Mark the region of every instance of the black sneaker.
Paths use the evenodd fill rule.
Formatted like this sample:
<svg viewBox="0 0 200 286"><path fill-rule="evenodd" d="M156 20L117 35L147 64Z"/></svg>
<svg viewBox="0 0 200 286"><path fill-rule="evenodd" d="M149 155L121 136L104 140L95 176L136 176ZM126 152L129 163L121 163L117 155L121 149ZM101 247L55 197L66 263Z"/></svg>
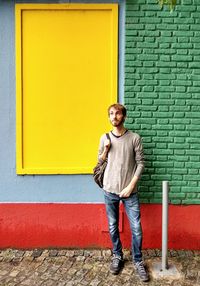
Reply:
<svg viewBox="0 0 200 286"><path fill-rule="evenodd" d="M123 267L124 263L124 262L122 257L114 254L112 258L112 261L110 267L110 272L115 275L117 275Z"/></svg>
<svg viewBox="0 0 200 286"><path fill-rule="evenodd" d="M143 261L139 262L134 263L135 269L141 280L141 281L145 282L149 281L149 277L148 273L147 273L145 268L144 265Z"/></svg>

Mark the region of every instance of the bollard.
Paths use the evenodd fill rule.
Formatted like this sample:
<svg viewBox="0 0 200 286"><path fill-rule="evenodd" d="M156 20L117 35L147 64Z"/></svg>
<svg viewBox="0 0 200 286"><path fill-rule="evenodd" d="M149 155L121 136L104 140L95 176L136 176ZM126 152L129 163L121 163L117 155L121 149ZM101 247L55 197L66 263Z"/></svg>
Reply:
<svg viewBox="0 0 200 286"><path fill-rule="evenodd" d="M162 184L162 190L163 194L162 201L162 271L164 271L168 269L168 199L169 185L168 181L163 181Z"/></svg>
<svg viewBox="0 0 200 286"><path fill-rule="evenodd" d="M181 273L177 270L176 266L172 264L173 263L168 264L168 201L169 185L168 181L163 181L162 184L162 191L163 195L162 200L162 261L153 263L152 268L152 274L153 278L159 278L164 279L162 278L180 279L181 277Z"/></svg>

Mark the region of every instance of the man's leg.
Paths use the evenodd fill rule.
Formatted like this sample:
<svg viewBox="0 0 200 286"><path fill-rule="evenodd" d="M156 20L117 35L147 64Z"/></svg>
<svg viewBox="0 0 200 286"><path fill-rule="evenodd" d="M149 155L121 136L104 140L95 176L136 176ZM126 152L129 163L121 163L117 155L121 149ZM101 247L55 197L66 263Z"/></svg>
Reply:
<svg viewBox="0 0 200 286"><path fill-rule="evenodd" d="M118 224L119 226L119 203L120 201L119 196L115 195L116 194L109 193L104 191L104 195L106 208L107 218L108 218L109 230L110 235L113 246L113 254L119 255L120 257L123 253L122 252L122 245L120 240L119 231Z"/></svg>
<svg viewBox="0 0 200 286"><path fill-rule="evenodd" d="M138 194L137 193L133 193L127 198L123 198L123 201L129 221L132 235L132 254L134 263L136 270L139 275L141 280L144 281L148 281L149 279L148 275L146 272L142 259L142 251L141 253L142 245L142 232L140 216L140 207L139 203Z"/></svg>
<svg viewBox="0 0 200 286"><path fill-rule="evenodd" d="M118 224L119 226L119 205L120 201L119 196L108 192L104 191L104 195L107 215L109 227L109 231L113 247L113 255L112 262L110 267L110 271L114 274L118 274L120 270L123 266L123 258L122 245L120 240L119 231Z"/></svg>
<svg viewBox="0 0 200 286"><path fill-rule="evenodd" d="M123 198L123 201L127 215L129 220L132 236L132 253L133 259L135 262L139 262L142 261L142 251L141 253L142 245L142 232L140 216L140 209L138 197L137 193L133 193L127 198Z"/></svg>

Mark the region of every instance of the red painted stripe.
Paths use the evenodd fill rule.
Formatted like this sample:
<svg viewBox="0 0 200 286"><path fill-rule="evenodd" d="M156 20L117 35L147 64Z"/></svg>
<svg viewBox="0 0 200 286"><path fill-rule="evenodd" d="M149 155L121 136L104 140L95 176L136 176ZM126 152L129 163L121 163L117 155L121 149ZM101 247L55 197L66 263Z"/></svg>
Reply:
<svg viewBox="0 0 200 286"><path fill-rule="evenodd" d="M0 204L0 248L14 247L12 248L56 247L111 247L110 240L107 230L107 225L104 204L55 204L51 203L45 204L40 203L34 204L31 203L27 204L22 203L18 204L7 203L9 204ZM174 249L200 249L200 205L180 206L169 205L169 248ZM142 224L144 237L143 244L143 248L161 248L161 205L141 204ZM130 247L130 233L128 221L122 205L121 210L123 217L120 223L120 228L123 245L126 249Z"/></svg>

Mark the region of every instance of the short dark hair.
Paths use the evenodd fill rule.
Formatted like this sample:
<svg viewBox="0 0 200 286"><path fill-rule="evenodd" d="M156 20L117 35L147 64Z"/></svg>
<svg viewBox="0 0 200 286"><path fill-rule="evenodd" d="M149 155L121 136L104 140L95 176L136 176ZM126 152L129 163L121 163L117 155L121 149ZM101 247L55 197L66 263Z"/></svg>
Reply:
<svg viewBox="0 0 200 286"><path fill-rule="evenodd" d="M111 105L108 107L108 116L110 112L111 107L112 108L116 108L114 109L119 110L122 112L123 116L126 116L127 111L125 107L126 106L121 105L123 104L116 103Z"/></svg>

